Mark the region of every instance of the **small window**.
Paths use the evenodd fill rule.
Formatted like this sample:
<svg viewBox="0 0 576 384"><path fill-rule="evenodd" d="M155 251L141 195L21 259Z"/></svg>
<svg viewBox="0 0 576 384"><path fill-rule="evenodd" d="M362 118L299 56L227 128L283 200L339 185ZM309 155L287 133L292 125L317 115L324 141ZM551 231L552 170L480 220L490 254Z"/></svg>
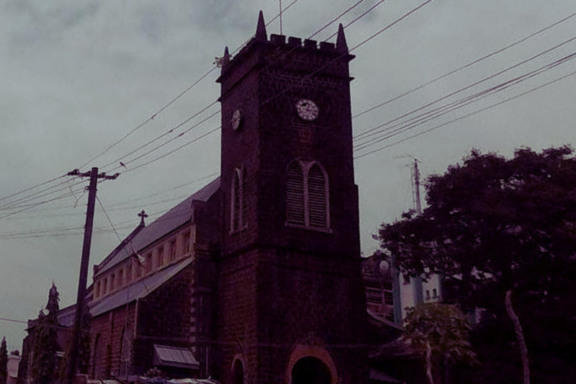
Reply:
<svg viewBox="0 0 576 384"><path fill-rule="evenodd" d="M118 271L118 278L117 287L120 288L123 286L124 280L123 269L120 269L119 273Z"/></svg>
<svg viewBox="0 0 576 384"><path fill-rule="evenodd" d="M191 236L189 231L188 231L184 233L183 238L183 254L187 255L188 254L191 252Z"/></svg>
<svg viewBox="0 0 576 384"><path fill-rule="evenodd" d="M177 253L176 240L172 240L170 244L170 257L171 261L177 260L176 259L177 257Z"/></svg>
<svg viewBox="0 0 576 384"><path fill-rule="evenodd" d="M153 261L152 254L151 252L146 255L145 268L147 273L151 272L153 267Z"/></svg>
<svg viewBox="0 0 576 384"><path fill-rule="evenodd" d="M433 298L436 299L438 298L437 291L437 290L435 287L433 290Z"/></svg>
<svg viewBox="0 0 576 384"><path fill-rule="evenodd" d="M110 278L110 287L109 291L113 291L115 289L116 285L116 275L113 273Z"/></svg>
<svg viewBox="0 0 576 384"><path fill-rule="evenodd" d="M99 280L95 285L94 294L94 298L98 298L100 295L100 287L101 283Z"/></svg>
<svg viewBox="0 0 576 384"><path fill-rule="evenodd" d="M164 247L160 247L157 252L157 258L156 267L159 268L164 264Z"/></svg>
<svg viewBox="0 0 576 384"><path fill-rule="evenodd" d="M102 295L105 295L107 293L108 289L107 284L108 284L108 280L106 277L103 281L102 288Z"/></svg>
<svg viewBox="0 0 576 384"><path fill-rule="evenodd" d="M129 263L128 264L126 268L126 282L127 284L130 283L133 277L132 265L133 264Z"/></svg>

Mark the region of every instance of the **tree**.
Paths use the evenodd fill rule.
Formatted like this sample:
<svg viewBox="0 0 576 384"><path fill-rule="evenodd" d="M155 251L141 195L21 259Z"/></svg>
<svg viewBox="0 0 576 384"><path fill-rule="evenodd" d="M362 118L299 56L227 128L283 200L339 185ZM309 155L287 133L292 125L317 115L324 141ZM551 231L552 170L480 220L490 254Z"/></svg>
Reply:
<svg viewBox="0 0 576 384"><path fill-rule="evenodd" d="M444 175L432 175L426 183L428 207L418 217L412 212L406 213L399 222L382 225L378 236L385 251L394 254L403 273L411 275L437 273L444 276L454 301L467 311L484 307L486 320L499 321L506 315L516 337L514 343L520 352L524 383L530 383L528 344L532 344L534 352L553 348L557 357L566 361L567 351L574 347L573 337L568 337L576 325L576 312L573 303L576 290L572 278L576 272L576 160L570 147L549 148L539 153L526 149L517 150L510 160L494 154L483 155L474 150L461 165L451 166ZM547 321L552 318L557 327L551 329ZM528 333L522 328L530 327Z"/></svg>
<svg viewBox="0 0 576 384"><path fill-rule="evenodd" d="M0 347L0 384L5 384L7 381L7 369L8 357L6 339L7 338L3 337Z"/></svg>
<svg viewBox="0 0 576 384"><path fill-rule="evenodd" d="M415 351L425 356L426 372L429 384L435 384L433 368L436 367L437 376L442 376L440 367L444 367L444 382L448 383L449 372L448 368L449 364L458 362L472 364L476 363L476 358L469 341L469 332L470 328L467 321L461 311L453 305L438 303L421 304L414 308L409 309L405 320L404 337Z"/></svg>
<svg viewBox="0 0 576 384"><path fill-rule="evenodd" d="M44 311L40 311L36 328L34 331L34 338L32 354L32 361L31 370L33 382L40 384L50 384L56 379L56 352L58 351L57 332L59 325L57 316L59 309L59 294L54 282L49 292L48 302L46 308L48 314L44 314Z"/></svg>

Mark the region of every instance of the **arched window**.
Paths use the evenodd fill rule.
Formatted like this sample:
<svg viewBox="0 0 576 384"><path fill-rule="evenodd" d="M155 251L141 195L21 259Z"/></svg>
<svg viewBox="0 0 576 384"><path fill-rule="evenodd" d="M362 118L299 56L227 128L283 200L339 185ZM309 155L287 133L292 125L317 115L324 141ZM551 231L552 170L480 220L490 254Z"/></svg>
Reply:
<svg viewBox="0 0 576 384"><path fill-rule="evenodd" d="M231 194L231 222L230 224L231 232L236 232L247 227L247 210L248 206L247 201L247 193L245 171L241 166L240 168L235 169L232 179Z"/></svg>
<svg viewBox="0 0 576 384"><path fill-rule="evenodd" d="M290 163L288 169L286 191L286 221L288 225L303 226L313 228L328 229L330 225L329 206L329 187L327 174L320 164L314 161L305 162L297 160Z"/></svg>

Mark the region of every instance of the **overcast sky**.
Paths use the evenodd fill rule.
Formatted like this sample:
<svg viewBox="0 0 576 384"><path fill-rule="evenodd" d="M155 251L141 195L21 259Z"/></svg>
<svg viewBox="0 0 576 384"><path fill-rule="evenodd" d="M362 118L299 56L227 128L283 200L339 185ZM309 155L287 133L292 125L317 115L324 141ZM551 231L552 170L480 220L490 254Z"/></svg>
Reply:
<svg viewBox="0 0 576 384"><path fill-rule="evenodd" d="M233 52L254 34L258 10L263 10L267 23L279 13L278 0L215 1L195 0L150 1L0 0L0 249L0 317L23 321L35 317L46 303L49 286L54 280L61 294L61 308L74 302L76 294L86 200L77 179L64 177L29 192L6 197L62 175L76 168L86 171L94 165L109 173L123 172L117 180L100 183L98 196L121 238L138 225L137 213L144 208L153 220L219 173L219 132L212 133L156 161L149 162L219 127L218 98L217 70L211 72L215 56L221 56L226 45ZM379 0L283 0L283 34L307 38L359 2L357 6L314 37L321 42L331 37L340 21L346 26L347 43L357 57L351 64L352 84L352 108L355 115L393 99L381 107L354 118L354 133L360 135L386 123L371 136L357 136L356 180L360 191L360 216L363 254L370 255L379 245L371 238L381 222L391 222L412 206L411 163L418 158L423 178L461 160L473 148L510 156L515 148L527 146L537 149L575 143L574 125L576 110L574 102L575 76L562 77L576 70L576 63L569 55L575 52L576 17L569 19L510 48L397 99L405 93L520 40L576 12L573 0L434 0L374 38L366 40L426 0L387 0L353 23ZM91 264L99 263L119 242L99 206L96 212ZM20 349L26 325L0 320L0 337L6 335L10 349ZM207 110L138 152L130 153L209 106ZM206 78L151 120L153 115L205 74ZM52 186L51 195L39 194L21 202L15 201ZM268 26L268 33L280 33L278 18ZM187 133L155 151L148 151L183 132ZM495 104L548 84L552 84L491 108ZM144 122L145 124L121 142L117 141ZM29 205L59 198L30 209ZM121 160L127 167L115 170ZM478 93L490 89L482 99ZM95 158L116 142L109 151Z"/></svg>

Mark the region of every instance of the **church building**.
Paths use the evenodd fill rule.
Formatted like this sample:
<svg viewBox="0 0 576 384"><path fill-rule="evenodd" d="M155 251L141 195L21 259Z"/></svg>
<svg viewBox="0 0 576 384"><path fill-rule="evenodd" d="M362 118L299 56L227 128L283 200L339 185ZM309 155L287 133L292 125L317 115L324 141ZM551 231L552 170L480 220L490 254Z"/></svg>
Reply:
<svg viewBox="0 0 576 384"><path fill-rule="evenodd" d="M107 257L95 267L89 302L91 319L88 377L95 379L115 378L130 382L132 377L144 375L154 366L173 377L211 378L225 384L287 383L292 384L354 384L368 381L368 319L361 267L357 187L354 180L349 63L354 57L348 51L344 30L340 25L336 44L267 33L261 12L255 36L233 58L226 47L221 63L221 175L149 225L142 223Z"/></svg>

